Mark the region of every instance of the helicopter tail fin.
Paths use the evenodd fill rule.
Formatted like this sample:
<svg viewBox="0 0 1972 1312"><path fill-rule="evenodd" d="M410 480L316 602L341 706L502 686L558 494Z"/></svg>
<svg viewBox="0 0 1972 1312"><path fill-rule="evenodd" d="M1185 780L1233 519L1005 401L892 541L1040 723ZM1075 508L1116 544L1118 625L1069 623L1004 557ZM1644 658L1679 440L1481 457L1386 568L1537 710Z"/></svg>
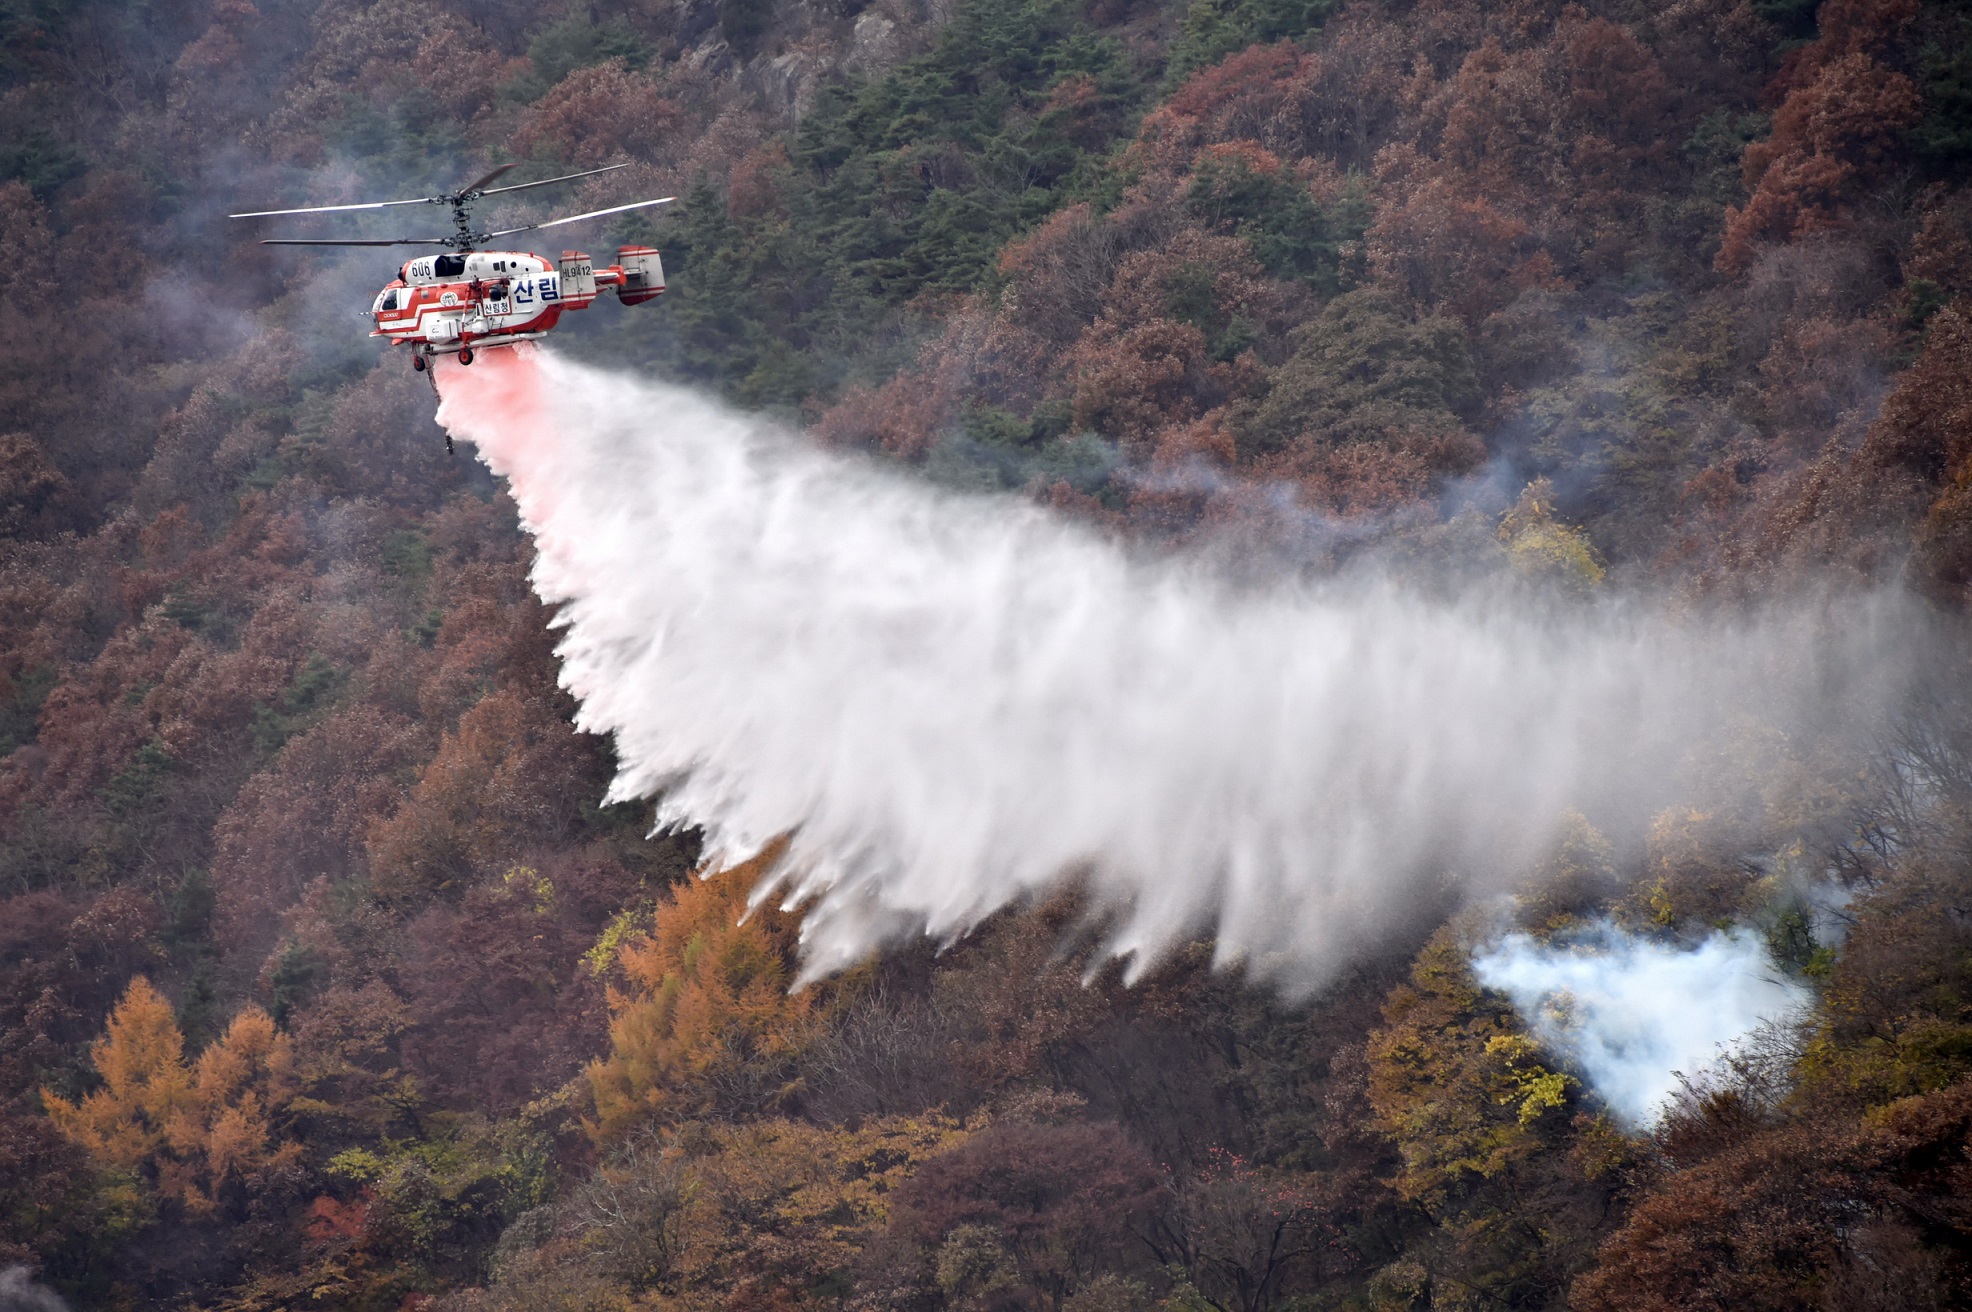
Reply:
<svg viewBox="0 0 1972 1312"><path fill-rule="evenodd" d="M666 285L660 254L656 249L642 246L625 246L619 248L619 262L624 274L623 282L617 286L617 295L623 305L634 305L655 299L664 292Z"/></svg>

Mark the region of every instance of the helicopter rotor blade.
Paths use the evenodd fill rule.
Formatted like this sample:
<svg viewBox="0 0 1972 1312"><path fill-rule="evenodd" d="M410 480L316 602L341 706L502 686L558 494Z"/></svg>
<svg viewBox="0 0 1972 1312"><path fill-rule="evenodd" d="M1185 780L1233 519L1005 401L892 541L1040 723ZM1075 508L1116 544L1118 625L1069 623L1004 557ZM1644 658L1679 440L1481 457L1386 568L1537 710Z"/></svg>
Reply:
<svg viewBox="0 0 1972 1312"><path fill-rule="evenodd" d="M279 245L335 246L360 246L371 247L409 245L450 245L450 238L405 238L401 239L264 239L258 244Z"/></svg>
<svg viewBox="0 0 1972 1312"><path fill-rule="evenodd" d="M444 198L415 198L409 199L375 202L232 214L227 217L235 219L348 211L371 210L394 206L432 203Z"/></svg>
<svg viewBox="0 0 1972 1312"><path fill-rule="evenodd" d="M642 201L544 222L516 227L482 234L483 239L490 239L543 228L547 228L603 216L674 202L675 196Z"/></svg>
<svg viewBox="0 0 1972 1312"><path fill-rule="evenodd" d="M504 193L580 179L629 167L627 162L543 180L489 189L485 185L496 180L518 166L514 163L502 164L454 194L383 201L236 213L227 217L235 219L376 210L395 206L454 203L460 198Z"/></svg>
<svg viewBox="0 0 1972 1312"><path fill-rule="evenodd" d="M531 182L483 190L480 194L488 196L559 183L610 172L629 167L629 163L625 162L573 174Z"/></svg>
<svg viewBox="0 0 1972 1312"><path fill-rule="evenodd" d="M482 177L462 188L455 194L462 197L471 196L477 193L482 193L486 185L517 167L517 163L508 163L496 167Z"/></svg>

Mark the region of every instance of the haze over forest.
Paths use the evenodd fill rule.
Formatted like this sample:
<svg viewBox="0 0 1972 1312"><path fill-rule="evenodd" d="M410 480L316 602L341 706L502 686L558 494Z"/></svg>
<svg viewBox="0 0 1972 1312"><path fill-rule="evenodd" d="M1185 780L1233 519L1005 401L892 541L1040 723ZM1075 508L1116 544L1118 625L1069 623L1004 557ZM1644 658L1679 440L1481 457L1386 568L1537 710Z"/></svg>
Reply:
<svg viewBox="0 0 1972 1312"><path fill-rule="evenodd" d="M1898 1310L1972 1302L1972 9L1962 0L876 0L321 0L0 0L0 1308L1031 1312ZM437 210L253 225L228 212L433 194L513 161L522 180L628 160L629 169L483 210L500 227L667 194L676 205L561 231L599 257L628 242L660 248L672 286L656 303L573 313L539 351L421 375L366 334L397 253L263 248L259 236L422 235Z"/></svg>

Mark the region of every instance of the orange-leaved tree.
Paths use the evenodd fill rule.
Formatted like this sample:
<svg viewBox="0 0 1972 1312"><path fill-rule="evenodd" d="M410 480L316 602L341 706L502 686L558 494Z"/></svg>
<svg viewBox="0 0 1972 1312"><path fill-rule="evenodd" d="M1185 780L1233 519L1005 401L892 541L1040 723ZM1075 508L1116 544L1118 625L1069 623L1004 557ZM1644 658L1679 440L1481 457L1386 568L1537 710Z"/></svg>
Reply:
<svg viewBox="0 0 1972 1312"><path fill-rule="evenodd" d="M764 905L747 911L747 895L781 852L778 843L758 856L708 878L685 882L657 910L652 932L624 947L619 960L629 987L610 989L610 1052L587 1070L596 1105L595 1135L608 1141L646 1117L687 1117L717 1111L761 1111L775 1102L786 1084L787 1066L810 1032L812 999L788 990L797 947L798 915Z"/></svg>
<svg viewBox="0 0 1972 1312"><path fill-rule="evenodd" d="M183 1055L183 1037L169 1004L144 977L134 978L90 1053L105 1086L72 1103L44 1090L43 1098L54 1124L106 1168L153 1182L160 1195L199 1215L215 1212L227 1190L299 1157L301 1146L278 1136L274 1122L292 1098L296 1087L290 1043L261 1008L250 1006L236 1015L224 1034L188 1066Z"/></svg>
<svg viewBox="0 0 1972 1312"><path fill-rule="evenodd" d="M1836 225L1867 191L1892 173L1904 147L1905 134L1922 115L1922 95L1909 78L1860 52L1831 62L1814 81L1792 90L1775 114L1771 138L1747 146L1743 163L1744 179L1750 193L1744 209L1729 207L1717 265L1723 272L1740 273L1752 263L1760 244L1785 241Z"/></svg>
<svg viewBox="0 0 1972 1312"><path fill-rule="evenodd" d="M189 1074L183 1060L183 1038L170 1005L141 975L132 982L109 1018L105 1034L92 1046L91 1060L105 1087L73 1104L43 1091L44 1101L56 1125L104 1165L133 1175L162 1150L167 1126L189 1096Z"/></svg>

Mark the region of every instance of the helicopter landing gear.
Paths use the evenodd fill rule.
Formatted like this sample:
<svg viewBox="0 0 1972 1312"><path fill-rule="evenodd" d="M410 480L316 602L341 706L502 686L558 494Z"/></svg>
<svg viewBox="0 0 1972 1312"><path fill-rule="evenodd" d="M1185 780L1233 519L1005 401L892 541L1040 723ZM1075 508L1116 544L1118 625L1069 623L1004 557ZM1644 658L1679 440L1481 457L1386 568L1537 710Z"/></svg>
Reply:
<svg viewBox="0 0 1972 1312"><path fill-rule="evenodd" d="M458 363L463 366L468 366L472 364L474 359L474 351L468 346L463 346L458 353Z"/></svg>
<svg viewBox="0 0 1972 1312"><path fill-rule="evenodd" d="M441 399L436 378L436 371L428 350L421 345L413 345L412 366L415 372L424 374L435 399Z"/></svg>

